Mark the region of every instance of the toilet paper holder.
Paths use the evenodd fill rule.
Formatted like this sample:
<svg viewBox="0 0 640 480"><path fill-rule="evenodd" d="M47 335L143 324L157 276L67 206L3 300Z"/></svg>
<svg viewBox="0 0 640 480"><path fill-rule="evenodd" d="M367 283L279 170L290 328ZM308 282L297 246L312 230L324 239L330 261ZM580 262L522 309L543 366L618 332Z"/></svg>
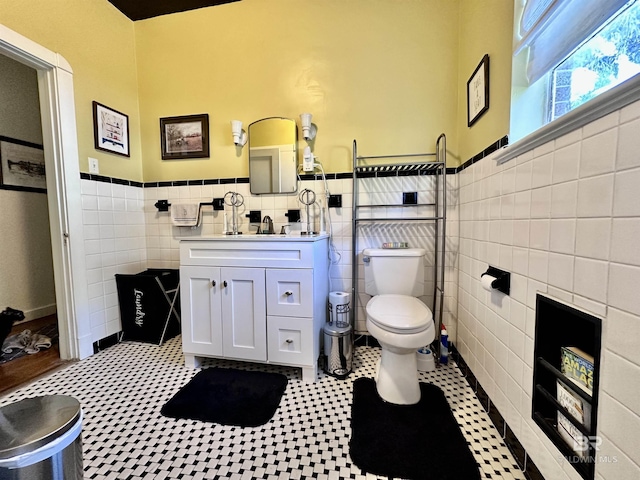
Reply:
<svg viewBox="0 0 640 480"><path fill-rule="evenodd" d="M507 295L511 294L510 293L510 273L491 266L489 266L486 272L481 275L481 278L486 275L496 278L492 281L491 286L492 288L501 292Z"/></svg>

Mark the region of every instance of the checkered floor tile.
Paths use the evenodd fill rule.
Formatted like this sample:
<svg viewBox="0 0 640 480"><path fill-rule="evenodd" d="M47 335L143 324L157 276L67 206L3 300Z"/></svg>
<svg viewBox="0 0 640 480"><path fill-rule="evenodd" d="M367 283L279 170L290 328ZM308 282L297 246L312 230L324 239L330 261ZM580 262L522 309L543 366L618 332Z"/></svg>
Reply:
<svg viewBox="0 0 640 480"><path fill-rule="evenodd" d="M170 419L160 415L160 408L197 372L183 366L180 337L176 337L161 346L124 342L35 382L0 399L0 406L28 397L51 394L69 394L81 402L83 410L83 440L85 479L107 480L168 479L294 479L307 478L330 479L373 479L378 477L365 473L351 463L348 446L350 434L350 407L353 379L360 377L373 377L380 350L373 347L356 347L352 374L344 381L320 373L316 384L302 383L300 369L211 359L206 360L204 365L279 372L288 376L289 383L275 416L267 425L255 428L230 427L196 421ZM421 381L434 383L443 389L479 465L484 479L520 479L525 478L488 416L455 365L439 366L435 372L421 373Z"/></svg>

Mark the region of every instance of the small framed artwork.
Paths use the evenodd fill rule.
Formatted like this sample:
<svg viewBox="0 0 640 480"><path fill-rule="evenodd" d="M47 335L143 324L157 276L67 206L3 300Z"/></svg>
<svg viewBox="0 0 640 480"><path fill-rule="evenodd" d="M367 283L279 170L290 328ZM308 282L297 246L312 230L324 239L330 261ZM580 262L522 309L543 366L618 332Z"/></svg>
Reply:
<svg viewBox="0 0 640 480"><path fill-rule="evenodd" d="M485 54L480 63L471 76L467 83L468 109L468 127L471 127L489 108L489 56Z"/></svg>
<svg viewBox="0 0 640 480"><path fill-rule="evenodd" d="M163 160L174 159L209 158L209 123L208 114L199 114L184 116L160 118L161 140L161 151Z"/></svg>
<svg viewBox="0 0 640 480"><path fill-rule="evenodd" d="M93 100L94 139L96 149L128 157L130 156L129 139L129 123L127 115L112 109Z"/></svg>
<svg viewBox="0 0 640 480"><path fill-rule="evenodd" d="M46 192L46 179L45 172L44 153L42 145L35 144L5 137L0 136L0 183L1 187L7 189L40 192Z"/></svg>

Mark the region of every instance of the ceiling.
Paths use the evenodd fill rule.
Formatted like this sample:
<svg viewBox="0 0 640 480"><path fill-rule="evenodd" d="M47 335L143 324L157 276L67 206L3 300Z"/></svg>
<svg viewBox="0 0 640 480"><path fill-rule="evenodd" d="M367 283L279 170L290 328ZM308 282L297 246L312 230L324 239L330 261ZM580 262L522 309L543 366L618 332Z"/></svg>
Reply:
<svg viewBox="0 0 640 480"><path fill-rule="evenodd" d="M146 19L158 16L212 6L235 2L241 0L109 0L116 8L133 21Z"/></svg>

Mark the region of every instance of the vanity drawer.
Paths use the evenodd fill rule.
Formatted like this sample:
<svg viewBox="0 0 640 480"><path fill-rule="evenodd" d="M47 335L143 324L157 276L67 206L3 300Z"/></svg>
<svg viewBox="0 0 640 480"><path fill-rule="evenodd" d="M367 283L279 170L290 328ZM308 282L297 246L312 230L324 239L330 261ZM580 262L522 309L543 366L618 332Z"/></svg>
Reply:
<svg viewBox="0 0 640 480"><path fill-rule="evenodd" d="M313 242L273 241L257 241L255 236L250 240L233 239L229 240L185 240L180 242L180 265L222 266L251 267L302 268L314 268L314 246Z"/></svg>
<svg viewBox="0 0 640 480"><path fill-rule="evenodd" d="M266 269L266 276L267 315L295 317L313 317L313 270L309 269L298 269L294 270L276 269Z"/></svg>
<svg viewBox="0 0 640 480"><path fill-rule="evenodd" d="M282 317L272 316L267 316L267 337L268 359L269 362L299 365L313 365L313 324L311 318Z"/></svg>

